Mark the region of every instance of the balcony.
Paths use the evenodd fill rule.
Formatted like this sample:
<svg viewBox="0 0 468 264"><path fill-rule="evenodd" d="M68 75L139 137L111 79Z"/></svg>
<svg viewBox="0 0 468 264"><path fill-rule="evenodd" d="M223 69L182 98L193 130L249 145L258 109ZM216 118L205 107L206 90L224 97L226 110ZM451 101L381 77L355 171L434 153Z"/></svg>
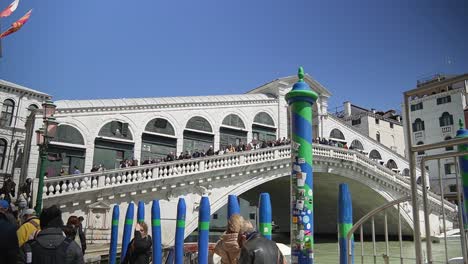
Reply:
<svg viewBox="0 0 468 264"><path fill-rule="evenodd" d="M424 139L425 135L424 131L417 131L419 132L415 132L413 133L414 137L414 141L416 141L416 142Z"/></svg>
<svg viewBox="0 0 468 264"><path fill-rule="evenodd" d="M449 126L447 126L441 127L441 129L443 136L452 135L452 128L453 126L451 125Z"/></svg>

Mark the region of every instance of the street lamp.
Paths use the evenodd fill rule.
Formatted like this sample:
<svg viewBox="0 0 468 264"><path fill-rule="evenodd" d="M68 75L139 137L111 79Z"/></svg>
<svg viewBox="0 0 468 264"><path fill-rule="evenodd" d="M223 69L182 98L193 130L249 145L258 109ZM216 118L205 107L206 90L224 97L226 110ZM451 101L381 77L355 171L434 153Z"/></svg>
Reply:
<svg viewBox="0 0 468 264"><path fill-rule="evenodd" d="M39 182L38 186L36 203L35 210L38 215L41 213L42 207L42 198L43 194L45 173L47 156L47 148L49 143L56 135L58 124L56 120L53 116L56 109L56 105L52 101L48 100L42 104L43 110L43 126L36 131L36 140L39 147L40 163Z"/></svg>

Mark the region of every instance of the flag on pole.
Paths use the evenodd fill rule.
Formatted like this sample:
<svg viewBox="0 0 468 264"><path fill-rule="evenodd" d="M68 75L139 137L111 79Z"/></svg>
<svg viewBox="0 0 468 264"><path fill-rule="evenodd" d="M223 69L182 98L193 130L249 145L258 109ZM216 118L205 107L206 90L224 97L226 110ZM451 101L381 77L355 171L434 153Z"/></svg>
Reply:
<svg viewBox="0 0 468 264"><path fill-rule="evenodd" d="M17 9L19 2L19 0L14 0L7 8L0 12L0 18L8 17L9 16Z"/></svg>
<svg viewBox="0 0 468 264"><path fill-rule="evenodd" d="M19 30L29 19L31 15L32 12L32 8L31 10L27 12L24 16L19 19L18 21L14 22L10 28L4 32L0 34L0 39L5 37Z"/></svg>

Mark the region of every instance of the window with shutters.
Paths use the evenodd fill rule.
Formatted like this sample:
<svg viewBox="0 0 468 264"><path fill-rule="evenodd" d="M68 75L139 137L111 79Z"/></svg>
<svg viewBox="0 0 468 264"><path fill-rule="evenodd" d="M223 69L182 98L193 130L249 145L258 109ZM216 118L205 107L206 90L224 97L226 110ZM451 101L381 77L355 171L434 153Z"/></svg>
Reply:
<svg viewBox="0 0 468 264"><path fill-rule="evenodd" d="M418 117L412 125L413 127L413 132L422 131L426 128L424 126L424 121L423 121L419 118Z"/></svg>
<svg viewBox="0 0 468 264"><path fill-rule="evenodd" d="M0 139L0 169L3 169L4 166L5 156L7 148L7 143L5 139Z"/></svg>
<svg viewBox="0 0 468 264"><path fill-rule="evenodd" d="M455 174L455 164L453 163L446 163L448 164L444 164L444 170L446 175L449 174Z"/></svg>
<svg viewBox="0 0 468 264"><path fill-rule="evenodd" d="M447 147L445 148L447 152L448 151L453 151L454 149L454 147L452 146ZM443 140L450 140L453 139L449 136L448 136Z"/></svg>
<svg viewBox="0 0 468 264"><path fill-rule="evenodd" d="M415 111L423 109L423 103L422 102L415 104L411 105L411 111Z"/></svg>
<svg viewBox="0 0 468 264"><path fill-rule="evenodd" d="M361 118L356 119L352 120L352 125L355 126L353 125L357 125L361 124Z"/></svg>
<svg viewBox="0 0 468 264"><path fill-rule="evenodd" d="M440 127L441 127L453 125L453 116L447 112L444 112L440 118L439 117Z"/></svg>
<svg viewBox="0 0 468 264"><path fill-rule="evenodd" d="M438 98L437 99L437 105L449 103L451 102L451 96L449 95L444 97Z"/></svg>

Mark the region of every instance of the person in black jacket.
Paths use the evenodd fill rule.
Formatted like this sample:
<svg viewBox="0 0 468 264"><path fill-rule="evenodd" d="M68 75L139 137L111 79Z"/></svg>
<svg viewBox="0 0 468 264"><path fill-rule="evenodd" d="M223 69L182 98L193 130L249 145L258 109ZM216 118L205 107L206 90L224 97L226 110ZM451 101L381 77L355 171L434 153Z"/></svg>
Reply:
<svg viewBox="0 0 468 264"><path fill-rule="evenodd" d="M17 256L19 251L19 247L16 232L16 225L12 224L5 213L0 212L0 262L7 264L17 264Z"/></svg>
<svg viewBox="0 0 468 264"><path fill-rule="evenodd" d="M151 236L148 235L148 227L145 222L141 222L136 224L134 236L133 240L129 244L126 255L123 262L125 264L146 264L150 263L152 253L151 248L152 250L152 241Z"/></svg>
<svg viewBox="0 0 468 264"><path fill-rule="evenodd" d="M240 230L238 237L238 241L241 251L238 262L240 264L281 264L285 263L284 257L277 246L275 242L264 237L253 228L252 224L248 220L244 220L244 222Z"/></svg>

